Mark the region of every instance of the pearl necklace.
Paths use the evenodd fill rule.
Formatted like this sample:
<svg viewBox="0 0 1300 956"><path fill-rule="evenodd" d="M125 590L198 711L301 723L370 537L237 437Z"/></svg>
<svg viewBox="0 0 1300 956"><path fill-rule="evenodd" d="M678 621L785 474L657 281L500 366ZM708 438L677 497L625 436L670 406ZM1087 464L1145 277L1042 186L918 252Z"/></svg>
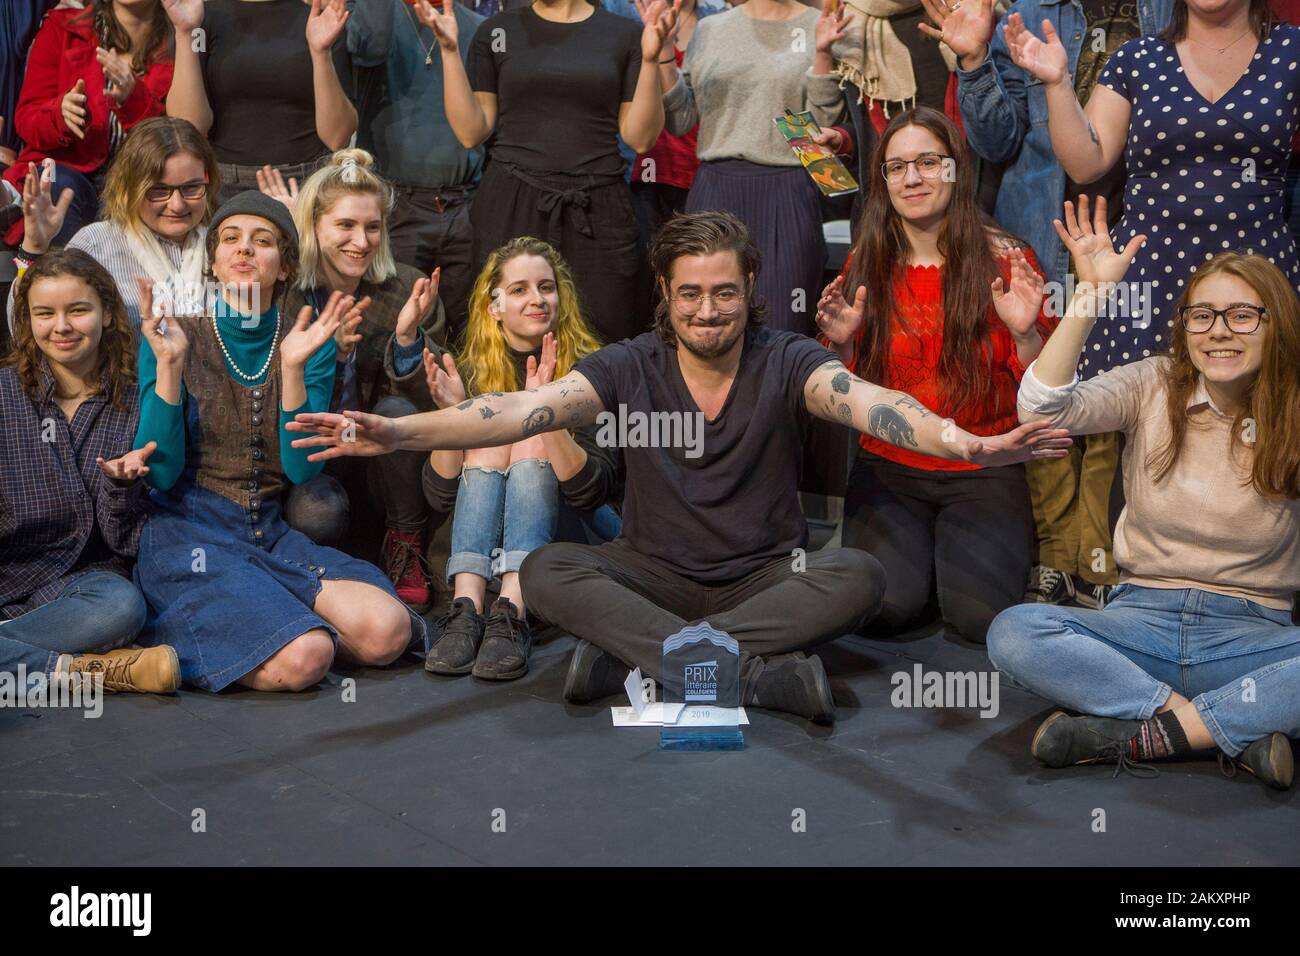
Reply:
<svg viewBox="0 0 1300 956"><path fill-rule="evenodd" d="M218 343L228 365L235 374L246 381L254 382L262 378L270 367L278 341L278 335L280 328L280 316L277 310L275 331L267 358L262 367L254 375L245 374L236 364L226 346L220 332L215 314L211 316L211 322Z"/></svg>

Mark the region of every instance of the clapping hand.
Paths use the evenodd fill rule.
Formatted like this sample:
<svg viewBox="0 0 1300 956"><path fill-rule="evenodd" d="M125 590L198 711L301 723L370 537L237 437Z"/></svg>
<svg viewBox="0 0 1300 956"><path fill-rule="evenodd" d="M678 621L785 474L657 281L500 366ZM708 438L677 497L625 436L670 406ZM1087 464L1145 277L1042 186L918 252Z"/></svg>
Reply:
<svg viewBox="0 0 1300 956"><path fill-rule="evenodd" d="M466 397L465 387L460 377L451 351L443 352L441 365L436 356L426 349L423 356L426 379L431 398L437 408L442 409L451 407L464 401Z"/></svg>
<svg viewBox="0 0 1300 956"><path fill-rule="evenodd" d="M1044 20L1042 24L1045 39L1041 40L1025 27L1021 14L1013 13L1006 18L1005 36L1009 52L1014 63L1047 85L1054 85L1065 80L1068 75L1068 55L1050 21Z"/></svg>
<svg viewBox="0 0 1300 956"><path fill-rule="evenodd" d="M921 0L927 14L939 29L923 22L917 26L924 34L944 43L959 57L976 66L983 60L994 27L993 0Z"/></svg>
<svg viewBox="0 0 1300 956"><path fill-rule="evenodd" d="M96 57L109 86L106 94L119 107L125 103L136 85L137 78L132 68L130 57L118 52L100 47L96 47Z"/></svg>
<svg viewBox="0 0 1300 956"><path fill-rule="evenodd" d="M256 171L256 180L259 190L264 194L282 203L292 212L296 204L299 193L297 178L291 177L288 181L287 187L281 172L268 164Z"/></svg>
<svg viewBox="0 0 1300 956"><path fill-rule="evenodd" d="M1107 206L1104 196L1097 197L1092 218L1089 220L1089 201L1086 195L1080 195L1077 216L1074 204L1068 201L1064 202L1064 220L1054 220L1053 224L1060 238L1073 257L1076 273L1081 283L1096 285L1121 281L1147 237L1143 234L1134 236L1122 251L1116 251L1108 231Z"/></svg>
<svg viewBox="0 0 1300 956"><path fill-rule="evenodd" d="M432 311L437 298L440 282L440 266L433 271L428 280L422 277L415 282L408 297L397 319L395 333L396 343L402 346L409 346L415 343L419 335L419 326L425 321Z"/></svg>
<svg viewBox="0 0 1300 956"><path fill-rule="evenodd" d="M415 0L414 9L419 20L434 33L436 40L443 51L454 53L458 48L458 25L455 17L453 0L442 0L442 9L428 0Z"/></svg>
<svg viewBox="0 0 1300 956"><path fill-rule="evenodd" d="M22 205L24 217L24 248L33 253L44 253L61 229L74 196L73 190L65 187L56 203L52 199L53 181L53 161L47 161L48 167L34 163L29 164L24 182Z"/></svg>
<svg viewBox="0 0 1300 956"><path fill-rule="evenodd" d="M525 389L533 389L552 383L557 365L558 351L554 334L547 332L543 339L540 362L534 357L530 355L526 364L526 370Z"/></svg>
<svg viewBox="0 0 1300 956"><path fill-rule="evenodd" d="M312 0L305 33L309 48L316 54L328 53L341 34L349 17L344 0Z"/></svg>
<svg viewBox="0 0 1300 956"><path fill-rule="evenodd" d="M148 343L158 365L178 368L183 365L188 347L188 340L180 324L162 304L155 308L153 292L153 279L137 276L137 286L139 298L141 321L141 334Z"/></svg>
<svg viewBox="0 0 1300 956"><path fill-rule="evenodd" d="M1042 309L1045 284L1043 277L1032 268L1021 249L1013 249L1009 255L1011 277L1009 284L1004 282L1001 276L992 281L993 304L999 317L1015 337L1022 338L1032 331Z"/></svg>
<svg viewBox="0 0 1300 956"><path fill-rule="evenodd" d="M354 308L355 300L336 291L332 293L326 306L313 323L312 318L314 310L308 304L302 308L292 329L280 343L282 367L303 369L313 355L335 335L345 318Z"/></svg>
<svg viewBox="0 0 1300 956"><path fill-rule="evenodd" d="M844 277L840 276L826 286L817 306L816 321L826 339L836 345L844 345L854 337L862 323L866 297L866 286L861 284L857 289L852 305L848 304L843 294Z"/></svg>

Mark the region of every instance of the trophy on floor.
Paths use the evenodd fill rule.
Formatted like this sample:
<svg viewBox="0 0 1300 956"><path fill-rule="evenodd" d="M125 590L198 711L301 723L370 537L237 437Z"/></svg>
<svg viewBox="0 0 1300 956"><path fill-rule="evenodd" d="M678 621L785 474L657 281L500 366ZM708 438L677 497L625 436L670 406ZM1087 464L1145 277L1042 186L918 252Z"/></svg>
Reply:
<svg viewBox="0 0 1300 956"><path fill-rule="evenodd" d="M738 643L726 633L714 628L705 621L690 625L668 638L663 645L663 721L659 746L665 750L740 750L745 747L740 725L740 660Z"/></svg>

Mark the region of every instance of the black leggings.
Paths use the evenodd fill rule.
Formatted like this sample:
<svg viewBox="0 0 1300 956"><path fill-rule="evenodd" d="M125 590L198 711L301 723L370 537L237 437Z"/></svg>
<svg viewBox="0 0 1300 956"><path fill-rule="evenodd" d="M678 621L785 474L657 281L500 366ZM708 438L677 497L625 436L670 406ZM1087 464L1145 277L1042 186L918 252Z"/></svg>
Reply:
<svg viewBox="0 0 1300 956"><path fill-rule="evenodd" d="M996 614L1022 600L1032 562L1034 524L1022 465L955 472L926 471L898 464L865 452L858 452L846 492L843 546L870 552L885 568L886 586L882 609L869 629L891 633L903 630L921 615L935 592L944 622L969 640L982 643Z"/></svg>

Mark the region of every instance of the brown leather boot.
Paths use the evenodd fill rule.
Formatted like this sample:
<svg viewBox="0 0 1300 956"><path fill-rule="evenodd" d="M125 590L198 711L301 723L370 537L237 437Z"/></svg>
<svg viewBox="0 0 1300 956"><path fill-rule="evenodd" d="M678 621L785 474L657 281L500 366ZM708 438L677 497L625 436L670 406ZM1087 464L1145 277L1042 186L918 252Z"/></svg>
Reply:
<svg viewBox="0 0 1300 956"><path fill-rule="evenodd" d="M156 693L173 693L180 687L181 679L179 660L174 649L166 644L150 648L121 648L102 654L85 654L73 656L67 667L67 674L79 673L92 677L97 674L103 674L103 690L111 692Z"/></svg>

